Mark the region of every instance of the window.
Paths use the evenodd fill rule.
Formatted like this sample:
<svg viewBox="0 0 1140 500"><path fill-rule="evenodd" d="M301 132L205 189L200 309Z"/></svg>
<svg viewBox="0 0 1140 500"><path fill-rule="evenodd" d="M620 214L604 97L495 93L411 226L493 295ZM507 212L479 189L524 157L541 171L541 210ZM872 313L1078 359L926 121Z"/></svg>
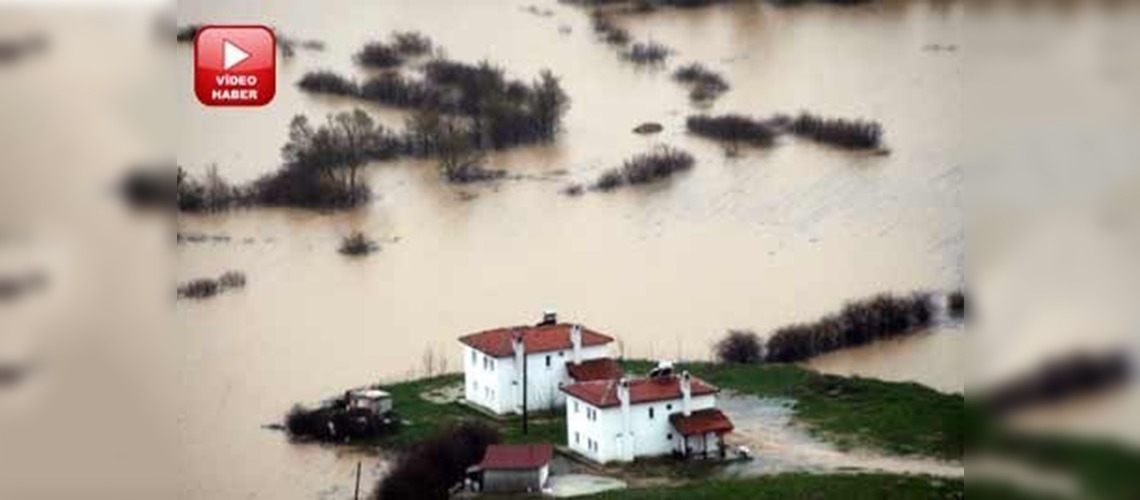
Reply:
<svg viewBox="0 0 1140 500"><path fill-rule="evenodd" d="M548 369L552 367L552 357L548 354L545 358L545 364Z"/></svg>
<svg viewBox="0 0 1140 500"><path fill-rule="evenodd" d="M672 409L672 404L667 404L666 407L666 411L671 411Z"/></svg>
<svg viewBox="0 0 1140 500"><path fill-rule="evenodd" d="M473 350L471 352L471 364L473 365L477 363L477 352Z"/></svg>
<svg viewBox="0 0 1140 500"><path fill-rule="evenodd" d="M653 406L648 408L648 413L649 419L654 419L655 414Z"/></svg>
<svg viewBox="0 0 1140 500"><path fill-rule="evenodd" d="M564 357L564 353L563 351L559 351L558 354L559 357Z"/></svg>
<svg viewBox="0 0 1140 500"><path fill-rule="evenodd" d="M576 431L574 434L575 440L575 444L579 444L580 442L580 433Z"/></svg>
<svg viewBox="0 0 1140 500"><path fill-rule="evenodd" d="M672 432L667 434L667 439L671 441L673 438Z"/></svg>
<svg viewBox="0 0 1140 500"><path fill-rule="evenodd" d="M579 406L578 401L575 400L573 403L573 410L576 415L579 411Z"/></svg>
<svg viewBox="0 0 1140 500"><path fill-rule="evenodd" d="M473 392L478 393L479 388L479 384L478 381L474 381L473 384Z"/></svg>
<svg viewBox="0 0 1140 500"><path fill-rule="evenodd" d="M494 359L490 360L490 370L493 371L494 371L495 367L496 364Z"/></svg>

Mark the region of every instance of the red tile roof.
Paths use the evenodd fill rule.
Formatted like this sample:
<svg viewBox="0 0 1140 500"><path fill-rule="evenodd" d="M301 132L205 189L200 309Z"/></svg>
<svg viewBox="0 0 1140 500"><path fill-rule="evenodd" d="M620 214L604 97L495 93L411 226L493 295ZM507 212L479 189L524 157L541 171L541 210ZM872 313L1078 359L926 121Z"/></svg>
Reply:
<svg viewBox="0 0 1140 500"><path fill-rule="evenodd" d="M623 371L620 365L612 358L597 358L599 359L586 360L576 364L572 362L567 362L566 366L568 374L576 382L616 379L623 377Z"/></svg>
<svg viewBox="0 0 1140 500"><path fill-rule="evenodd" d="M551 462L553 446L549 444L523 444L519 445L489 445L482 460L479 465L482 469L532 469L541 467Z"/></svg>
<svg viewBox="0 0 1140 500"><path fill-rule="evenodd" d="M556 325L507 327L490 330L464 336L458 339L463 343L479 351L496 358L513 356L512 341L513 333L517 331L523 334L526 352L531 353L553 351L572 348L570 337L571 324L561 323ZM582 327L582 346L586 347L606 344L612 342L613 338L584 327Z"/></svg>
<svg viewBox="0 0 1140 500"><path fill-rule="evenodd" d="M730 432L734 429L734 425L720 410L713 408L692 412L688 418L679 413L670 416L670 422L683 436L699 435L711 432L719 434Z"/></svg>
<svg viewBox="0 0 1140 500"><path fill-rule="evenodd" d="M629 380L630 398L630 404L677 399L681 399L680 382L680 376L676 375L659 377L636 379ZM612 407L620 404L617 394L619 380L601 380L569 384L562 387L562 391L597 407ZM691 377L691 396L697 396L711 394L718 392L718 388L695 377Z"/></svg>

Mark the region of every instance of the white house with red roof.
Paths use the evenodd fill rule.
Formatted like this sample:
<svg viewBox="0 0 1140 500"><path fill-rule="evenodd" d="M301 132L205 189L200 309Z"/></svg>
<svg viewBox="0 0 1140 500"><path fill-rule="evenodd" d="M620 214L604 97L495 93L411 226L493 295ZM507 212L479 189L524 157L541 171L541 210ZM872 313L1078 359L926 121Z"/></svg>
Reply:
<svg viewBox="0 0 1140 500"><path fill-rule="evenodd" d="M523 405L523 365L525 368L527 411L560 408L565 402L565 395L560 389L561 385L581 380L592 380L600 377L621 376L621 369L611 357L610 349L614 338L575 324L559 323L554 313L546 313L542 322L537 325L498 328L461 337L465 384L464 392L466 401L497 414L521 413Z"/></svg>
<svg viewBox="0 0 1140 500"><path fill-rule="evenodd" d="M734 429L732 423L715 405L718 388L685 372L677 375L669 368L657 370L648 378L596 380L567 384L561 388L567 396L567 440L572 450L596 462L631 461L637 457L676 454L686 456L724 456L723 436Z"/></svg>

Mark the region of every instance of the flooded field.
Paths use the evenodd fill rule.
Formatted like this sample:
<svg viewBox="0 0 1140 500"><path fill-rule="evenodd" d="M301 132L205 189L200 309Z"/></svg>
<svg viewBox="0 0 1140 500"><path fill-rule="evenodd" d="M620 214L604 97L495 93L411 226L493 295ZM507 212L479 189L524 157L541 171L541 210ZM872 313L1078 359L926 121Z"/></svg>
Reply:
<svg viewBox="0 0 1140 500"><path fill-rule="evenodd" d="M1102 236L1078 231L1105 223L1138 235L1135 176L1120 168L1118 212L1067 221L1024 243L1059 254L994 276L1016 221L1007 203L1031 213L1056 201L1004 195L1034 191L1001 183L1006 170L983 164L980 209L965 209L965 164L987 144L964 146L990 127L966 127L965 2L885 0L853 9L818 5L779 9L760 1L614 17L635 39L657 41L675 50L664 68L637 68L595 37L586 9L551 1L505 0L338 0L302 3L242 1L181 3L177 23L268 23L287 36L324 42L324 50L303 50L279 64L277 98L260 110L204 108L193 97L191 45L125 43L88 19L38 19L70 36L56 37L45 63L12 67L0 84L0 133L4 159L0 186L23 186L0 197L3 214L30 215L72 253L30 252L60 278L44 293L60 311L43 326L0 317L5 331L87 332L115 332L111 342L87 341L61 363L86 384L66 388L100 398L106 422L135 422L98 388L122 387L113 397L159 394L154 429L125 428L136 437L128 443L106 437L83 449L120 448L129 479L148 466L178 470L178 498L342 499L350 496L357 462L363 463L363 488L368 491L389 465L379 451L290 444L282 433L268 429L296 402L312 402L352 386L459 368L457 336L481 329L534 322L544 308L618 338L625 357L704 360L727 328L767 332L837 311L845 301L884 292L959 290L967 280L965 220L972 220L971 286L990 290L978 300L993 305L980 332L945 321L929 332L821 356L807 364L822 371L920 383L948 393L988 381L1079 340L1114 345L1134 334L1135 269L1122 247L1087 253ZM232 182L247 182L278 167L290 120L298 112L320 122L326 113L362 106L384 124L401 128L408 113L302 92L294 85L305 72L327 68L362 80L368 73L353 64L353 55L366 41L385 38L394 30L419 30L459 61L492 60L511 77L531 81L545 68L559 76L572 102L557 142L492 153L486 164L515 174L506 180L463 186L441 183L434 161L408 160L371 164L363 170L376 199L361 209L332 213L292 209L240 209L217 215L180 215L174 224L130 216L118 205L88 210L128 163L173 149L181 166L198 175L213 165ZM889 156L852 153L785 136L772 148L744 148L737 157L684 131L688 114L737 112L761 117L802 111L881 122ZM741 427L740 439L764 448L746 473L857 468L961 474L959 465L840 453L788 426L788 411L759 405L754 425ZM684 149L696 156L696 166L662 183L566 197L561 191L660 143ZM1122 397L1108 395L1022 419L1029 427L1106 430L1136 440L1139 390ZM724 76L731 88L710 106L696 107L670 71L697 60ZM234 270L249 278L244 288L201 301L168 302L171 284ZM90 454L48 450L25 460L80 470L100 464ZM88 70L87 37L123 50L111 72ZM338 254L341 238L360 230L379 242L379 251L361 259ZM93 98L66 93L75 71L112 75L87 81ZM994 125L1028 118L983 107L971 123ZM1057 143L1050 156L1085 165L1081 145ZM147 463L160 435L178 464ZM86 363L123 367L111 379L86 378ZM169 98L148 88L175 91L176 130L163 130ZM38 341L14 335L0 339L5 355ZM1057 272L1063 259L1098 268L1097 274ZM663 124L662 133L642 136L631 131L647 121ZM59 197L83 201L43 207L66 175ZM1016 324L993 312L1026 313L1034 322ZM106 345L131 345L130 366ZM124 116L133 127L106 127L108 115ZM161 315L158 310L174 315L175 331L163 331ZM170 261L166 245L174 230L182 235ZM2 435L13 442L35 448L32 437ZM103 294L108 281L135 293ZM1043 283L1034 297L1023 296L1024 283ZM156 77L149 69L173 61L173 70ZM83 222L77 228L51 224L69 217ZM68 143L67 149L37 139L49 135ZM101 242L91 249L73 244L81 239ZM80 296L102 299L76 309ZM0 29L26 19L0 19ZM1094 297L1075 305L1073 294Z"/></svg>
<svg viewBox="0 0 1140 500"><path fill-rule="evenodd" d="M314 118L353 107L352 101L304 95L293 85L305 71L326 68L361 78L351 56L365 42L397 30L420 30L461 61L492 60L514 77L530 80L546 67L559 75L573 102L557 143L493 154L487 164L528 178L460 188L442 184L432 162L404 161L372 165L366 172L377 199L364 209L334 215L292 210L242 210L219 216L179 218L180 232L229 236L228 241L179 244L177 270L180 281L239 269L250 278L244 290L199 303L180 302L175 312L184 342L189 414L182 419L195 498L257 495L304 499L346 481L356 461L319 448L289 446L281 435L258 428L277 419L294 402L315 400L347 386L419 373L428 350L457 361L459 335L483 328L533 322L544 308L619 338L627 357L702 359L727 328L751 328L763 333L789 322L806 321L839 308L844 301L884 291L957 289L964 279L963 176L959 143L961 51L929 51L928 45L960 45L961 6L935 2L889 2L863 9L777 9L759 2L618 18L637 39L654 39L675 49L671 67L698 60L723 73L733 87L709 111L766 115L810 110L827 115L871 118L884 124L890 157L859 155L792 140L730 160L717 145L684 134L684 117L696 111L666 70L637 69L595 38L583 9L550 3L551 16L533 15L520 2L431 2L325 2L296 6L256 2L188 3L180 8L179 23L248 21L271 24L291 36L325 41L324 52L303 51L280 65L278 97L256 113L200 107L190 90L190 47L179 47L182 125L177 157L183 167L199 173L213 162L228 179L249 180L276 167L290 117L299 112ZM942 390L961 390L962 333L948 331L835 357L834 370L920 381ZM661 185L567 198L558 192L660 142L683 148L697 156L696 168ZM364 259L346 259L336 252L341 237L357 229L379 239L382 250ZM664 133L646 138L630 131L647 120L663 123ZM400 127L407 114L370 107L385 123Z"/></svg>

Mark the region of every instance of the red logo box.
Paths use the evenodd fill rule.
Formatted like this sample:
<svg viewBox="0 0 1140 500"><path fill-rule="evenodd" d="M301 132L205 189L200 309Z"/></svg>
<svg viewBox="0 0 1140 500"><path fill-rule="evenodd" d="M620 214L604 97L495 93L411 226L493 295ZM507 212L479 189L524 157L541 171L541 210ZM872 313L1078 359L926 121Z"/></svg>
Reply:
<svg viewBox="0 0 1140 500"><path fill-rule="evenodd" d="M195 84L195 93L201 103L208 106L262 106L273 100L276 88L276 47L274 33L266 26L206 26L199 29L194 42Z"/></svg>

